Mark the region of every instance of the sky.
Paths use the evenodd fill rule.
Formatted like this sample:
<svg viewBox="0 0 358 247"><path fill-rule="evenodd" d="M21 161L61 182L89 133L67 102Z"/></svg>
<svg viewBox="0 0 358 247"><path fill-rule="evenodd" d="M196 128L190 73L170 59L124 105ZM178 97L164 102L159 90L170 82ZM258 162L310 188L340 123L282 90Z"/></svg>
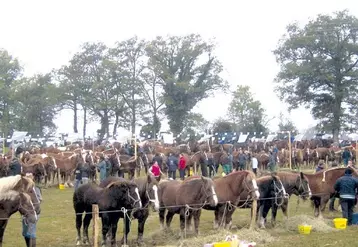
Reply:
<svg viewBox="0 0 358 247"><path fill-rule="evenodd" d="M285 32L285 27L290 23L296 21L303 24L318 14L330 14L347 8L351 14L358 16L358 5L355 0L311 0L289 1L277 0L247 1L229 0L221 1L183 0L179 1L159 0L135 0L127 1L117 0L113 1L105 0L98 1L84 0L53 0L49 1L31 0L0 0L0 24L0 48L4 48L20 60L27 76L36 73L45 73L58 68L67 63L83 42L92 42L101 41L110 46L115 42L127 39L135 35L145 39L151 39L159 35L184 35L197 32L207 39L215 37L217 44L216 54L224 66L223 78L227 80L233 90L238 85L249 85L254 93L254 98L261 101L269 118L276 117L268 125L271 131L276 131L280 112L286 114L301 131L316 124L311 116L310 111L302 108L295 110L288 114L286 105L280 101L275 93L273 80L279 69L272 52L276 47L278 41ZM207 120L213 121L226 115L226 110L232 96L224 93L216 93L214 97L209 98L197 104L193 111L202 113ZM72 132L72 111L64 111L55 119L59 132ZM88 133L95 133L99 126L99 123L90 123ZM82 120L78 129L82 129ZM169 128L166 123L163 128Z"/></svg>

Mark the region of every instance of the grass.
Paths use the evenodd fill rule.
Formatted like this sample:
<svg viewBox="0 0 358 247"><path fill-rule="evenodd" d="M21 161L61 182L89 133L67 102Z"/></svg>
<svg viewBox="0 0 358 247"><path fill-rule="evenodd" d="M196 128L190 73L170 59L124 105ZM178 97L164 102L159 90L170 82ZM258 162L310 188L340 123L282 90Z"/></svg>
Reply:
<svg viewBox="0 0 358 247"><path fill-rule="evenodd" d="M287 221L283 219L281 211L278 212L277 225L274 227L270 227L268 222L268 229L264 230L266 232L255 232L255 237L261 238L263 244L258 246L273 247L286 247L294 243L295 247L346 246L358 246L356 235L358 228L353 226L345 230L335 231L331 233L324 233L315 231L308 235L299 235L297 231L297 222L304 223L309 217L313 215L313 209L308 201L300 203L296 212L297 198L293 196L290 200L289 213L291 220ZM73 189L60 190L56 188L51 188L47 189L43 189L43 196L42 211L38 225L37 234L37 247L64 247L75 246L76 233L75 224L75 217L72 202ZM145 227L144 240L145 238L145 246L180 246L179 235L179 217L175 215L172 225L172 232L163 233L159 229L159 219L157 213L151 213ZM213 212L203 210L201 218L199 238L190 237L182 243L182 246L202 246L202 242L209 241L224 240L227 232L212 231ZM21 233L21 224L19 214L14 214L10 220L4 236L3 247L10 247L25 246ZM247 230L241 231L237 229L247 228L249 224L249 210L245 209L240 209L235 212L233 222L235 229L230 232L237 233L241 236L250 237L250 231ZM129 236L130 242L130 246L135 246L134 241L137 236L137 220L132 221L132 230ZM341 217L340 213L331 213L325 212L324 216L327 220L328 224L332 224L332 219L336 217ZM122 221L120 221L117 239L121 239L123 227ZM272 241L264 241L269 237ZM92 231L92 224L90 230L90 235Z"/></svg>

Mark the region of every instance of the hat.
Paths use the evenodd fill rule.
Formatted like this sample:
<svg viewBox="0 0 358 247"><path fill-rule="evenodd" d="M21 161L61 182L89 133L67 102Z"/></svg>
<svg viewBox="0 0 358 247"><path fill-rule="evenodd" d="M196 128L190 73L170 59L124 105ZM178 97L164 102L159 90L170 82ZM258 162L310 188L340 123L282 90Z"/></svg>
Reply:
<svg viewBox="0 0 358 247"><path fill-rule="evenodd" d="M345 170L345 174L349 174L348 175L352 174L352 170L348 168Z"/></svg>

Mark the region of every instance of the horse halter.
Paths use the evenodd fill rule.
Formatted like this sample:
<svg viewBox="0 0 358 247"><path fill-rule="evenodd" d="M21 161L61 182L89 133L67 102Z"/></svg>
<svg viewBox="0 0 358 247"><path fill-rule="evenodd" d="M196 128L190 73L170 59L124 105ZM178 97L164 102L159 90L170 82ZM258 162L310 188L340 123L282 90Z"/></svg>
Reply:
<svg viewBox="0 0 358 247"><path fill-rule="evenodd" d="M27 224L26 218L30 215L28 214L33 213L35 217L36 221L38 219L38 215L37 214L33 203L30 197L30 201L31 207L32 209L25 208L23 205L21 195L20 196L20 200L19 198L20 202L19 203L18 210L20 213L20 209L24 209L22 210L26 212L25 213L23 216L25 218L25 222L26 226Z"/></svg>
<svg viewBox="0 0 358 247"><path fill-rule="evenodd" d="M302 180L301 176L299 176L299 180L300 180L298 189L297 191L299 195L299 197L303 197L302 196L307 194L310 195L311 191L310 192L309 186L307 186L307 190L304 188L303 183L303 178ZM300 193L301 187L303 191L303 193Z"/></svg>
<svg viewBox="0 0 358 247"><path fill-rule="evenodd" d="M280 188L279 188L274 180L273 180L275 195L275 204L279 207L283 204L284 200L282 199L286 199L290 197L289 196L286 192L284 187L281 181L279 181L282 187ZM280 198L283 200L279 203L278 204L278 199ZM280 197L279 194L283 194L283 197Z"/></svg>
<svg viewBox="0 0 358 247"><path fill-rule="evenodd" d="M207 204L207 199L211 197L214 198L215 195L217 198L217 195L215 191L216 190L212 190L212 191L209 195L207 192L205 188L204 187L204 183L202 180L201 190L203 190L206 197L205 198L204 204L203 206Z"/></svg>
<svg viewBox="0 0 358 247"><path fill-rule="evenodd" d="M129 189L127 189L127 194L129 198L133 201L132 207L134 208L137 203L140 203L141 206L141 199L138 193L138 199L136 199L133 197L131 195L129 191Z"/></svg>

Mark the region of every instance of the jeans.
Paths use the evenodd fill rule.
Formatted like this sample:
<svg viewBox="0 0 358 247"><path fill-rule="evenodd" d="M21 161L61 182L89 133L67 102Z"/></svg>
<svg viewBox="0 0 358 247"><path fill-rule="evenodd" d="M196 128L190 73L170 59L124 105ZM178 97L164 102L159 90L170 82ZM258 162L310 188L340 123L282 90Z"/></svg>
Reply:
<svg viewBox="0 0 358 247"><path fill-rule="evenodd" d="M245 163L239 163L239 170L244 170L245 168Z"/></svg>
<svg viewBox="0 0 358 247"><path fill-rule="evenodd" d="M74 187L76 191L79 186L80 186L81 180L77 179L75 181L75 186Z"/></svg>
<svg viewBox="0 0 358 247"><path fill-rule="evenodd" d="M355 204L355 199L346 199L340 198L340 202L342 210L342 217L347 219L348 221L348 225L352 225L353 211Z"/></svg>
<svg viewBox="0 0 358 247"><path fill-rule="evenodd" d="M212 164L213 165L209 165L209 176L211 177L215 176L217 172L217 168L216 165Z"/></svg>
<svg viewBox="0 0 358 247"><path fill-rule="evenodd" d="M185 174L185 169L179 169L180 178L183 180L184 180Z"/></svg>
<svg viewBox="0 0 358 247"><path fill-rule="evenodd" d="M202 176L207 177L208 177L208 171L207 166L204 162L202 165L201 163L201 172Z"/></svg>
<svg viewBox="0 0 358 247"><path fill-rule="evenodd" d="M176 171L170 171L168 172L169 174L169 178L171 178L175 180L176 178Z"/></svg>
<svg viewBox="0 0 358 247"><path fill-rule="evenodd" d="M253 168L253 172L256 176L257 174L257 168Z"/></svg>
<svg viewBox="0 0 358 247"><path fill-rule="evenodd" d="M27 223L24 217L22 220L22 233L23 237L28 238L36 238L36 230L37 222L32 224L33 223ZM39 218L39 215L38 216Z"/></svg>

